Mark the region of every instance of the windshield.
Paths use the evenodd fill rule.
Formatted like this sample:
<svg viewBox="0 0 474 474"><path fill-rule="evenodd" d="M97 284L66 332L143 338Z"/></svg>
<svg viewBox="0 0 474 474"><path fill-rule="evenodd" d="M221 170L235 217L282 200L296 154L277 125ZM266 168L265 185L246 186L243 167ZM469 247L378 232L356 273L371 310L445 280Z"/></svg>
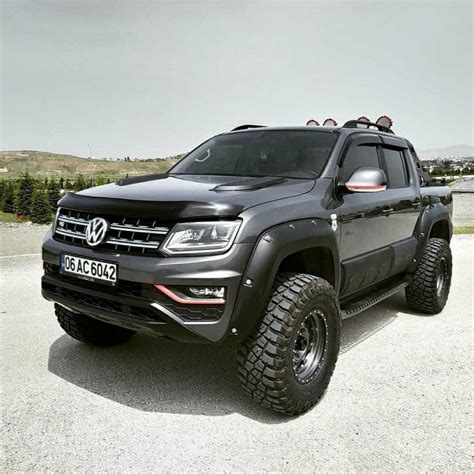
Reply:
<svg viewBox="0 0 474 474"><path fill-rule="evenodd" d="M227 175L236 176L273 176L295 178L315 178L320 175L326 163L337 137L337 133L311 130L264 130L260 131L243 132L221 135L213 138L202 144L188 155L171 170L169 174Z"/></svg>

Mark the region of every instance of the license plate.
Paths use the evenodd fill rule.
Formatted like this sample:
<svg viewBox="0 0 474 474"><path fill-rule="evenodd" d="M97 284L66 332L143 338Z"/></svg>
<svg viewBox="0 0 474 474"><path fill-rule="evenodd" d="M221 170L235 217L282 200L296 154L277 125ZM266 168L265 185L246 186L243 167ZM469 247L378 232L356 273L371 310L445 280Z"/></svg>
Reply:
<svg viewBox="0 0 474 474"><path fill-rule="evenodd" d="M61 273L72 275L85 280L92 281L99 281L114 285L117 281L117 269L118 265L114 263L80 257L72 255L62 254L61 259Z"/></svg>

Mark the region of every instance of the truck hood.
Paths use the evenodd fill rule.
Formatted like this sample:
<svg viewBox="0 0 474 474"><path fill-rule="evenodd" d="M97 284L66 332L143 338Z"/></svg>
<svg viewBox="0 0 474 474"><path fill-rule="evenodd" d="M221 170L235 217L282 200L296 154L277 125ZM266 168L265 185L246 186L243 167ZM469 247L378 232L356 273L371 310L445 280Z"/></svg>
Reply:
<svg viewBox="0 0 474 474"><path fill-rule="evenodd" d="M245 177L182 175L152 175L122 180L115 183L88 189L77 193L69 193L58 203L62 207L93 212L140 217L157 217L162 219L224 217L235 217L248 208L261 204L306 193L314 187L315 181L311 179L296 179L272 177Z"/></svg>

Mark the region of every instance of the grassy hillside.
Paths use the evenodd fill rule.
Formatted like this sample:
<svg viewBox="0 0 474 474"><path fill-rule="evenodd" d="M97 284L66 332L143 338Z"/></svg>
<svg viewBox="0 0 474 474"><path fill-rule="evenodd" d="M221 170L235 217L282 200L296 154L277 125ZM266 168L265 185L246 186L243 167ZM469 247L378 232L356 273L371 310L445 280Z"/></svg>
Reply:
<svg viewBox="0 0 474 474"><path fill-rule="evenodd" d="M180 155L163 159L144 161L109 161L101 159L94 159L46 152L25 150L0 152L0 178L14 178L27 171L34 177L41 178L53 175L73 178L78 175L91 176L101 175L112 178L127 175L131 176L152 173L164 172L176 162Z"/></svg>

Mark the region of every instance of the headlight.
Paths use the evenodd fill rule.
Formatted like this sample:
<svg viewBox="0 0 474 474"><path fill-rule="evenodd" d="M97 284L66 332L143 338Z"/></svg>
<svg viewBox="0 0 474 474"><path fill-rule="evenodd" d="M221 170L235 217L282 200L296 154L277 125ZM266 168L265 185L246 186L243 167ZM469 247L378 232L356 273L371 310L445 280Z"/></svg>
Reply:
<svg viewBox="0 0 474 474"><path fill-rule="evenodd" d="M241 223L241 221L217 221L215 222L181 223L174 226L161 246L161 251L167 254L173 255L190 254L213 254L224 253L231 247Z"/></svg>
<svg viewBox="0 0 474 474"><path fill-rule="evenodd" d="M60 213L60 209L58 206L54 219L53 218L52 229L52 235L54 235L58 224L58 217Z"/></svg>

